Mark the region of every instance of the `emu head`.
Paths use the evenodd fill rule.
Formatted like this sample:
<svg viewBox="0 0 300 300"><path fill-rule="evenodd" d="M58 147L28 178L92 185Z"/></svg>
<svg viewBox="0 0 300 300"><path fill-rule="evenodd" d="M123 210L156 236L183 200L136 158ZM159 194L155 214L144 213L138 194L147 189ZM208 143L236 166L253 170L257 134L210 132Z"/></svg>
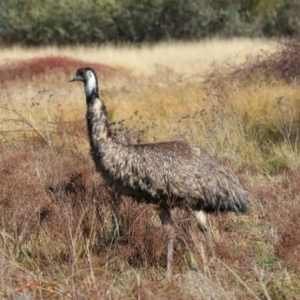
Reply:
<svg viewBox="0 0 300 300"><path fill-rule="evenodd" d="M98 93L98 84L96 74L94 70L88 67L84 67L86 68L82 68L78 69L75 75L76 76L69 81L71 82L78 81L82 81L84 84L87 97L91 95L94 92Z"/></svg>

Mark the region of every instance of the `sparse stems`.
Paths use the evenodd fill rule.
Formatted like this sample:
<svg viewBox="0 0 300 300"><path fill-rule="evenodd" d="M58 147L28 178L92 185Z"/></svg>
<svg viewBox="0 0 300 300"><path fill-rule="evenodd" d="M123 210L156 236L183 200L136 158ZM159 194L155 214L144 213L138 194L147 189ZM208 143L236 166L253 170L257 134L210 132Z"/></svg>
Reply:
<svg viewBox="0 0 300 300"><path fill-rule="evenodd" d="M46 139L38 129L24 116L20 113L13 109L12 109L5 107L0 107L0 109L7 110L14 113L15 114L20 117L21 121L35 132L39 137L46 142L51 151L52 151L51 144L50 144L48 139Z"/></svg>

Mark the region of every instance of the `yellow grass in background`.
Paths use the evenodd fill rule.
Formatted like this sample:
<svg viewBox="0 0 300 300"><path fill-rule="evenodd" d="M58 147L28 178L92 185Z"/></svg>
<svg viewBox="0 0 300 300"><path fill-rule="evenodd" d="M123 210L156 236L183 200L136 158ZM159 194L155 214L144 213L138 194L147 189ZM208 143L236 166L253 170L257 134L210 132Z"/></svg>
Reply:
<svg viewBox="0 0 300 300"><path fill-rule="evenodd" d="M118 47L110 45L98 47L87 47L81 46L56 48L58 47L24 48L20 46L15 46L1 50L0 63L6 61L41 57L48 56L66 56L92 62L104 63L114 67L123 68L130 71L135 75L154 75L158 66L163 66L176 72L187 76L208 71L213 64L235 63L238 64L245 61L250 56L254 56L258 54L262 51L273 52L276 46L276 42L263 39L236 38L227 40L215 39L209 39L197 42L176 42L162 43L157 45L151 46L144 45L139 47L133 46L122 46Z"/></svg>

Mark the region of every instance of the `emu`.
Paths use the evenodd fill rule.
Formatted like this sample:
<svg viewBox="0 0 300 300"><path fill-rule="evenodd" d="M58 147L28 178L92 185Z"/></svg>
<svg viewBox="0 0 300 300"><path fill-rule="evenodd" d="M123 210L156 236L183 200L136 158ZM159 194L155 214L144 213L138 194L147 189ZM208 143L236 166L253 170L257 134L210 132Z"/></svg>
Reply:
<svg viewBox="0 0 300 300"><path fill-rule="evenodd" d="M169 141L165 142L125 145L117 141L112 135L110 130L107 111L104 103L99 97L98 82L96 72L88 67L78 69L74 78L69 82L82 81L85 89L87 110L86 117L91 153L97 170L103 177L109 186L119 193L131 196L139 201L146 201L157 205L161 222L172 231L173 229L170 211L174 206L192 212L198 222L200 230L209 238L209 232L206 225L203 212L224 212L231 211L237 213L246 213L250 207L250 201L247 191L243 188L238 179L230 170L217 162L206 152L197 146L184 141ZM167 255L167 279L170 280L172 271L173 243L172 235L168 240Z"/></svg>

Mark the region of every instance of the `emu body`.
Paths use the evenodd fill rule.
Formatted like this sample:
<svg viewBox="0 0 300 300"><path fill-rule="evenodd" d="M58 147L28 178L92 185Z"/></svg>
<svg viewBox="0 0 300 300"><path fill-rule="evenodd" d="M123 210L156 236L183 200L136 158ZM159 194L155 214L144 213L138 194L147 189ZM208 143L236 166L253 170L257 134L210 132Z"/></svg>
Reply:
<svg viewBox="0 0 300 300"><path fill-rule="evenodd" d="M148 144L128 145L125 146L112 141L105 143L100 143L98 151L95 160L97 170L101 173L107 182L118 192L151 202L158 205L162 208L168 209L174 207L189 208L193 210L201 210L206 212L223 211L245 212L248 206L246 201L240 201L241 197L247 197L247 193L240 185L236 177L227 169L223 166L216 163L206 152L191 144L181 141L174 141L159 143Z"/></svg>
<svg viewBox="0 0 300 300"><path fill-rule="evenodd" d="M172 221L169 209L176 207L194 211L198 222L201 218L197 212L219 212L231 211L237 213L244 213L248 211L250 204L248 194L242 186L236 176L227 168L217 162L205 151L195 145L182 141L173 141L154 143L126 145L120 143L113 138L110 131L106 108L99 96L97 75L91 68L82 68L77 70L76 75L71 81L83 81L85 89L87 109L86 116L91 152L97 170L107 182L111 186L119 193L132 196L136 199L156 204L161 211L160 216L163 224L171 225ZM173 248L173 241L171 238L168 248L168 268L167 273L170 277ZM206 232L205 224L201 224L202 231Z"/></svg>

